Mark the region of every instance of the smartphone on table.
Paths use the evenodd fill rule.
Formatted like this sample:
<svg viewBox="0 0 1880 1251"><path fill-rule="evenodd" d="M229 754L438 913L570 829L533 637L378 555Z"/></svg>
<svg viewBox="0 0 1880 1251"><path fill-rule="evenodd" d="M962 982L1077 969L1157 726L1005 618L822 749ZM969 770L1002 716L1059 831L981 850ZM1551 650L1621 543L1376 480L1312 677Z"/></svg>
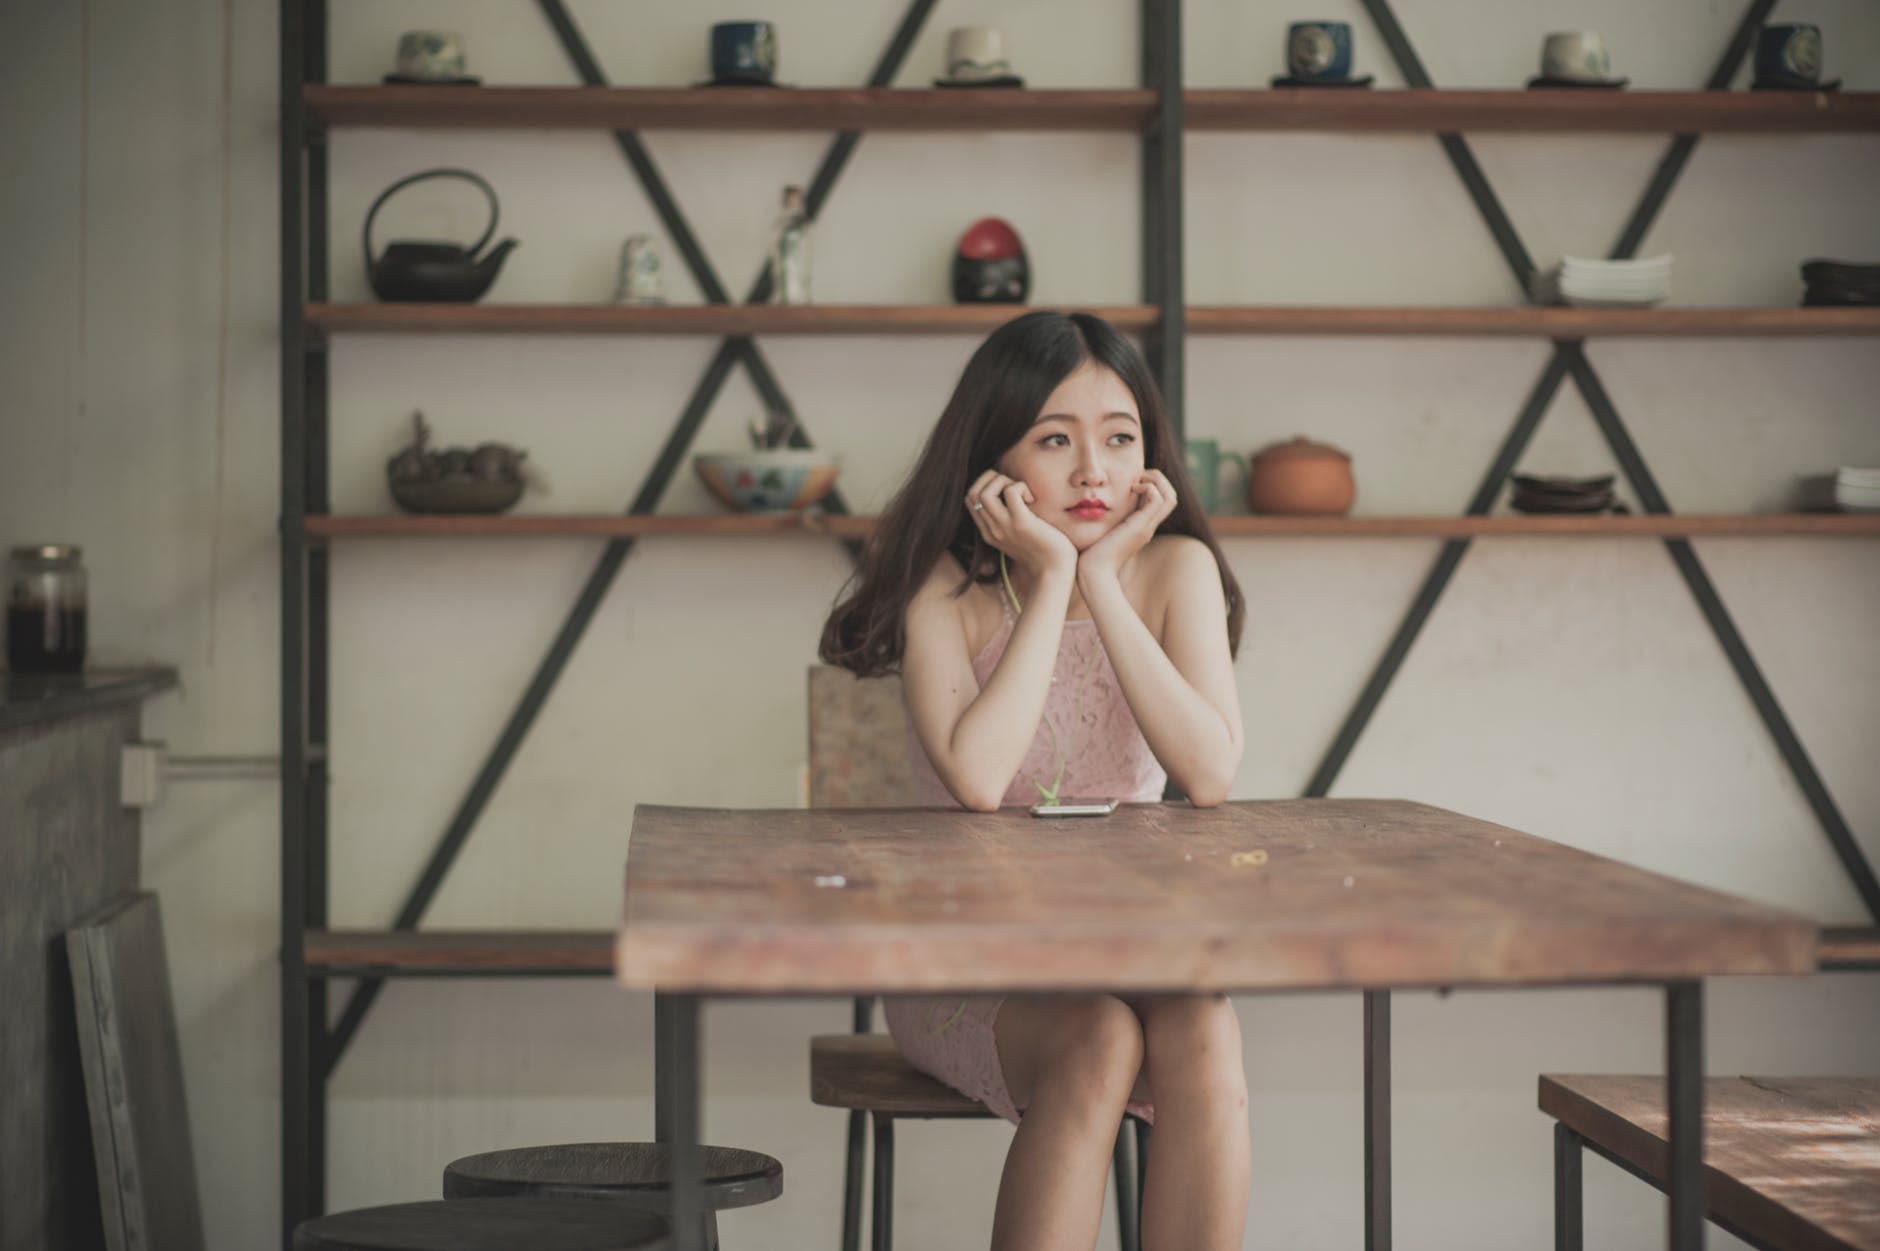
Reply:
<svg viewBox="0 0 1880 1251"><path fill-rule="evenodd" d="M1116 809L1120 801L1114 798L1095 798L1069 797L1053 801L1042 800L1028 808L1031 816L1043 818L1093 817L1108 815Z"/></svg>

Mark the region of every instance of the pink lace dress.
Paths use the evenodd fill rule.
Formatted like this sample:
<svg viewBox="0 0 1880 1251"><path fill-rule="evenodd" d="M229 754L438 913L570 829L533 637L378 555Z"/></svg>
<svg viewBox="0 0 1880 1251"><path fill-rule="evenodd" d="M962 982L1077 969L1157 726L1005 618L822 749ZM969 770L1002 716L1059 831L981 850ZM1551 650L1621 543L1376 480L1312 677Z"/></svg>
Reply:
<svg viewBox="0 0 1880 1251"><path fill-rule="evenodd" d="M1022 765L1004 797L1003 806L1029 806L1039 798L1039 785L1048 789L1063 767L1057 793L1060 797L1115 797L1127 802L1160 802L1167 779L1135 722L1092 619L1066 621L1042 721ZM1005 1084L996 1046L995 1027L1003 997L891 997L884 1002L884 1016L898 1050L915 1066L1016 1124L1021 1117ZM958 807L909 728L908 741L914 779L921 802L931 806ZM1001 627L972 663L982 689L1001 657L1017 620L1008 606ZM1152 1106L1131 1102L1129 1111L1153 1121Z"/></svg>

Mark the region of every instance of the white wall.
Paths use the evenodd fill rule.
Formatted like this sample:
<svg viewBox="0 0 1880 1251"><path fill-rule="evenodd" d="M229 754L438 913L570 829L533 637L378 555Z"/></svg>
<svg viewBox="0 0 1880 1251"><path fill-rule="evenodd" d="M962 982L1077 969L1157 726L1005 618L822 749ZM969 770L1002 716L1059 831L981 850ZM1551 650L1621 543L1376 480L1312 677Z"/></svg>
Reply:
<svg viewBox="0 0 1880 1251"><path fill-rule="evenodd" d="M183 753L271 752L276 746L277 257L274 15L261 3L24 0L0 14L0 235L9 247L0 350L0 541L77 540L93 572L95 659L176 663L183 689L150 705L147 730ZM1831 921L1858 922L1861 907L1660 544L1643 541L1501 540L1476 543L1335 790L1434 802ZM638 547L427 920L436 926L610 926L633 803L795 804L800 799L803 666L846 562L833 543L670 540ZM333 922L386 924L600 550L594 542L343 544L334 551ZM643 1136L650 1130L650 1005L598 983L396 984L381 1000L333 1085L330 1203L341 1207L427 1196L454 1154L524 1142ZM1201 135L1189 140L1188 287L1195 302L1504 303L1516 293L1463 191L1429 137ZM1660 1006L1646 990L1397 996L1397 1232L1401 1247L1546 1247L1550 1233L1550 1125L1533 1107L1537 1071L1649 1070L1660 1064ZM335 510L383 510L381 465L421 406L443 442L517 441L553 487L523 509L564 512L623 508L714 346L709 340L346 338L332 350ZM271 784L181 786L146 822L145 878L164 898L208 1234L215 1248L267 1245L278 1209L277 796ZM944 300L951 241L978 214L1007 215L1028 240L1038 302L1127 302L1138 296L1136 145L1125 136L877 136L864 140L818 227L816 293L824 302ZM1200 339L1190 347L1189 429L1244 450L1303 431L1355 453L1362 513L1457 511L1545 363L1546 346L1526 341ZM1795 473L1880 461L1872 340L1594 342L1589 353L1676 509L1733 512L1779 507ZM1250 742L1236 797L1297 794L1439 547L1429 540L1230 541L1251 611L1239 669ZM1714 539L1697 548L1870 859L1879 857L1880 547L1868 540ZM621 237L660 228L605 135L344 132L333 139L333 292L363 295L356 228L377 189L424 165L466 163L497 184L517 250L491 300L604 300ZM1644 252L1675 251L1680 304L1790 304L1802 257L1880 258L1874 138L1705 138ZM1358 998L1346 995L1243 999L1257 1165L1248 1246L1348 1247L1361 1235ZM779 1203L725 1221L729 1246L833 1245L842 1118L805 1100L804 1036L844 1025L841 1003L717 1006L707 1015L710 1138L780 1154L789 1186ZM1423 3L1401 15L1439 84L1512 87L1531 73L1544 29L1595 26L1639 88L1700 84L1739 13L1730 2ZM849 500L864 512L884 501L973 344L966 339L775 339L761 346L816 439L843 451ZM1474 146L1538 260L1607 249L1666 143L1661 137L1483 137ZM1861 974L1780 984L1722 981L1707 997L1711 1072L1880 1073L1880 981ZM742 292L759 266L777 188L812 172L824 137L651 133L645 138L728 286ZM950 25L997 21L1034 86L1129 86L1136 67L1135 5L948 0L898 81L933 78ZM489 83L574 81L534 8L508 0L333 5L332 78L375 82L401 28L456 27ZM939 1123L903 1133L897 1232L906 1251L971 1245L987 1231L1004 1127ZM750 6L579 4L575 12L615 82L671 85L703 76L704 26ZM896 22L899 8L771 0L789 83L859 83ZM1191 85L1258 85L1280 68L1285 6L1190 0L1184 42ZM1860 0L1793 0L1777 16L1824 26L1829 74L1880 88L1880 11ZM1653 1246L1661 1201L1601 1163L1587 1166L1594 1245ZM1541 472L1611 468L1580 398L1563 391L1522 465ZM387 210L388 235L473 236L475 203L447 186ZM733 446L759 401L740 376L714 408L699 447ZM1401 85L1357 3L1337 0L1312 11L1355 23L1359 69ZM710 506L681 476L666 511ZM668 246L671 295L697 296Z"/></svg>

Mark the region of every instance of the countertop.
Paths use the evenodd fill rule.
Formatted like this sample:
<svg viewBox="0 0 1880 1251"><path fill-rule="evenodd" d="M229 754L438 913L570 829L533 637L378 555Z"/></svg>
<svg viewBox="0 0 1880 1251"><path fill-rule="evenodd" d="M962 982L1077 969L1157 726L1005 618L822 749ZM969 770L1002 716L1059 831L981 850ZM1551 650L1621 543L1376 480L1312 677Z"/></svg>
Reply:
<svg viewBox="0 0 1880 1251"><path fill-rule="evenodd" d="M158 666L137 667L88 669L79 674L18 674L0 671L0 732L75 716L125 702L143 699L177 685L176 670Z"/></svg>

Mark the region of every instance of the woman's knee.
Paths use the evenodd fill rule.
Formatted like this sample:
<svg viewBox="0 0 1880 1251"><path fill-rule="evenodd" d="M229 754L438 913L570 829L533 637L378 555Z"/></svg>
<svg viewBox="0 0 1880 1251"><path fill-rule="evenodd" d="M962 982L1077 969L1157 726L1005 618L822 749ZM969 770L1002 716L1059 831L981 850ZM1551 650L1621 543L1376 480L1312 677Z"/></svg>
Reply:
<svg viewBox="0 0 1880 1251"><path fill-rule="evenodd" d="M1185 1088L1204 1088L1215 1097L1231 1093L1245 1101L1245 1076L1239 1022L1231 1001L1223 996L1187 996L1151 1001L1141 1011L1146 1067L1152 1088L1163 1098Z"/></svg>
<svg viewBox="0 0 1880 1251"><path fill-rule="evenodd" d="M1115 1106L1119 1113L1143 1063L1145 1050L1144 1029L1135 1014L1121 1000L1104 994L1063 1000L1054 1014L1049 1043L1050 1059L1041 1066L1035 1083L1040 1090L1055 1086L1075 1091L1080 1097Z"/></svg>

